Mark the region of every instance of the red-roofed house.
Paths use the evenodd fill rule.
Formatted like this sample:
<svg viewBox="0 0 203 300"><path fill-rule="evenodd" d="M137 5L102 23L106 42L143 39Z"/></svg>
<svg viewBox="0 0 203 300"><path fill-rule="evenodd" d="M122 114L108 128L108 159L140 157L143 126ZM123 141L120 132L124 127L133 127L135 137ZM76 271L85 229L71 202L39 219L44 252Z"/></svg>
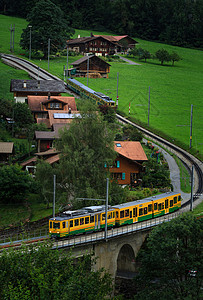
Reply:
<svg viewBox="0 0 203 300"><path fill-rule="evenodd" d="M51 96L50 96L28 96L28 105L30 109L34 116L34 118L37 123L44 123L50 129L54 122L55 123L61 123L61 121L57 122L50 121L50 117L49 114L52 115L55 113L59 114L64 113L68 113L72 114L73 112L76 113L77 109L74 97ZM68 120L64 123L69 123L69 118Z"/></svg>
<svg viewBox="0 0 203 300"><path fill-rule="evenodd" d="M109 168L109 170L112 176L112 178L117 180L118 184L125 185L136 185L139 178L139 173L141 172L142 168L142 164L143 162L148 160L140 142L132 141L115 141L114 144L114 149L117 153L118 155L116 160L115 161L113 166Z"/></svg>

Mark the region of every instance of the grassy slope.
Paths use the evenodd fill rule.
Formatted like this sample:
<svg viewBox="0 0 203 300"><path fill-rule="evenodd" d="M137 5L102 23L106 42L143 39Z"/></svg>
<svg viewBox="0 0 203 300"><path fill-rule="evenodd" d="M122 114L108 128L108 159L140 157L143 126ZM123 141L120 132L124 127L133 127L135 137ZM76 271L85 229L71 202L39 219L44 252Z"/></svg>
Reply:
<svg viewBox="0 0 203 300"><path fill-rule="evenodd" d="M203 62L203 52L201 51L177 47L151 42L141 40L136 38L139 43L138 47L142 47L154 53L159 49L163 47L170 52L175 51L183 58L173 67L169 64L161 66L159 62L155 60L150 60L146 63L137 61L142 65L136 66L121 63L111 62L111 70L109 75L109 79L89 79L89 86L94 89L109 95L116 100L117 72L119 72L119 110L128 114L129 104L131 102L131 116L147 124L148 116L148 97L149 85L151 90L150 126L158 129L166 133L175 139L179 140L189 146L190 130L190 114L191 104L194 104L193 113L193 136L192 145L203 154L202 134L203 122L202 116L203 106L202 100L203 92L202 78ZM0 45L1 52L9 52L10 42L10 24L15 24L16 29L15 34L15 53L21 54L26 52L20 49L18 43L22 29L26 27L26 21L19 18L12 18L0 15L1 26L0 35L1 44ZM63 79L63 66L66 65L66 57L52 59L50 62L50 71ZM15 75L10 68L3 66L8 69L7 74L12 73L9 78L6 74L3 85L9 87L11 76L13 79ZM79 36L89 36L91 31L81 30L76 30L75 37ZM47 61L36 59L33 61L43 68L47 69ZM80 57L69 57L69 64L79 58ZM21 78L25 73L18 73L17 78ZM85 78L78 79L85 84L87 82ZM97 35L99 32L92 31ZM6 70L2 70L2 75Z"/></svg>

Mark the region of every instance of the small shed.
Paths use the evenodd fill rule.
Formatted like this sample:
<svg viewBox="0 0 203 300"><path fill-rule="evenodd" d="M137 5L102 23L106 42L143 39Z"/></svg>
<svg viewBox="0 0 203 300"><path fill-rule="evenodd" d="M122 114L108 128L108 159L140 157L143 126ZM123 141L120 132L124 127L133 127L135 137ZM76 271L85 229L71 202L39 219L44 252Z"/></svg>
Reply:
<svg viewBox="0 0 203 300"><path fill-rule="evenodd" d="M92 77L93 78L99 78L103 77L104 78L108 78L108 74L110 71L110 66L112 66L99 57L95 55L91 55L89 56L85 56L76 61L72 63L73 67L76 69L75 76L80 77L86 77L87 75L87 70L88 72L88 76Z"/></svg>
<svg viewBox="0 0 203 300"><path fill-rule="evenodd" d="M13 147L14 143L12 142L0 142L0 162L7 162L9 159L10 155L14 154L13 153Z"/></svg>

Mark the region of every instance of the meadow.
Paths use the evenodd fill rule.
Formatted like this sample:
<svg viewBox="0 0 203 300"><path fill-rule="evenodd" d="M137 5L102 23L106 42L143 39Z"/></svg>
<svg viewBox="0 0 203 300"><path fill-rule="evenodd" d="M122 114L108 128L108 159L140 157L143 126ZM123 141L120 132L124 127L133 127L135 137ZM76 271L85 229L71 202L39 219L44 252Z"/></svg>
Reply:
<svg viewBox="0 0 203 300"><path fill-rule="evenodd" d="M159 48L163 48L170 52L175 51L183 59L172 66L170 62L161 66L160 61L150 59L145 63L129 56L127 57L141 65L130 65L126 63L114 62L110 62L111 66L108 79L89 79L89 87L93 89L104 93L116 100L117 76L119 72L119 101L118 110L128 117L138 121L147 126L148 116L149 86L150 88L150 107L149 124L150 128L155 129L166 135L177 143L181 143L187 149L189 148L190 136L190 126L191 104L193 104L192 139L192 147L193 153L203 155L203 120L202 116L203 108L203 86L202 82L203 74L203 52L199 50L177 47L169 45L141 40L134 37L138 43L137 47L141 47L150 51L153 55ZM24 19L7 17L0 15L1 26L0 33L0 51L9 53L10 45L10 25L15 23L15 45L14 54L28 57L28 51L22 50L19 45L20 36L23 28L25 28L27 23ZM1 63L0 68L1 74L5 74L3 80L1 75L0 97L4 92L10 85L10 75L14 78L28 78L23 74L17 72L21 72L5 66ZM63 79L63 66L66 65L67 57L52 57L50 61L50 66L49 71L54 74ZM48 62L39 58L35 58L31 60L44 69L48 70ZM90 36L90 31L76 29L74 36ZM69 56L69 65L80 57ZM79 81L86 84L87 78L80 78ZM109 34L102 32L92 31L95 34ZM13 96L5 94L6 97L10 98ZM129 104L130 106L130 115L129 112Z"/></svg>

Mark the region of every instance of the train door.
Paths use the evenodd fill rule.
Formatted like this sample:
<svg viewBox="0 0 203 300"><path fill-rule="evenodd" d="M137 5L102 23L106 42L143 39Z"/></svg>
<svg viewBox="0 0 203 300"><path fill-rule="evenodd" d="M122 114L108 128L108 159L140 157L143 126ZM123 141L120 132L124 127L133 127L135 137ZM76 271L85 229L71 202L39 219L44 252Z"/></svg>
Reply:
<svg viewBox="0 0 203 300"><path fill-rule="evenodd" d="M98 215L95 215L95 229L100 229L100 214L96 214Z"/></svg>

